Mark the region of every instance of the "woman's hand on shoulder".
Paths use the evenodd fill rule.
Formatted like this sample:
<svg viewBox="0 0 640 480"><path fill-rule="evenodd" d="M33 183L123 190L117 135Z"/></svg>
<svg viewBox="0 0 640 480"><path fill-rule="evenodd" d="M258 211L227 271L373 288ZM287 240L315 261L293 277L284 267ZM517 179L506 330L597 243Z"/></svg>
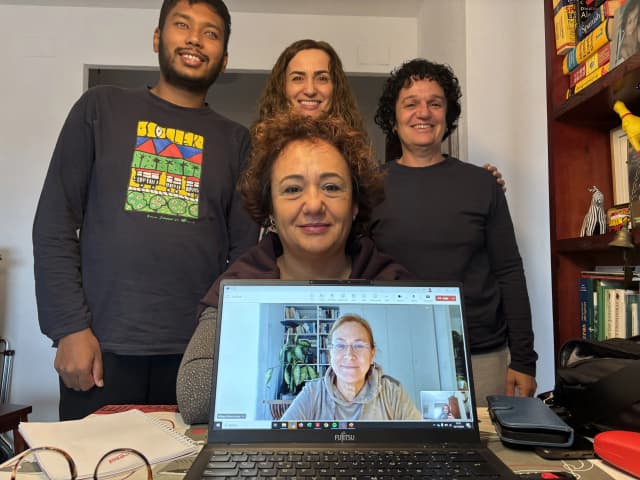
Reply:
<svg viewBox="0 0 640 480"><path fill-rule="evenodd" d="M487 163L483 165L483 169L484 168L490 171L496 179L496 182L502 187L503 193L507 190L505 181L502 177L501 173L496 166Z"/></svg>

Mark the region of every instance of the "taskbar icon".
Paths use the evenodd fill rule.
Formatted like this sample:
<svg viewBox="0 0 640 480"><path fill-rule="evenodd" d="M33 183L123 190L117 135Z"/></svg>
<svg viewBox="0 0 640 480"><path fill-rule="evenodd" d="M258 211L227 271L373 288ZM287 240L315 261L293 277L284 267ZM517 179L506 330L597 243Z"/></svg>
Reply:
<svg viewBox="0 0 640 480"><path fill-rule="evenodd" d="M347 422L341 422L333 421L329 422L325 421L324 422L318 421L273 421L271 427L273 430L336 430L355 429L355 422L351 421Z"/></svg>

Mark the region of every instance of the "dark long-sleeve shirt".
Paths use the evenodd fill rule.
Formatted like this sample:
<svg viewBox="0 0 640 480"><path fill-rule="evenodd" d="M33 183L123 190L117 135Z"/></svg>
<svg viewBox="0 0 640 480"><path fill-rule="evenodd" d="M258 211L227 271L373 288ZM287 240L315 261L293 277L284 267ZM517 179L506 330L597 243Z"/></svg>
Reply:
<svg viewBox="0 0 640 480"><path fill-rule="evenodd" d="M55 343L62 337L89 327L99 339L102 350L120 354L174 354L183 352L195 327L198 301L227 264L256 241L258 228L243 210L235 187L249 148L249 137L247 129L223 117L208 108L184 108L168 103L146 90L129 90L113 87L98 87L85 93L72 108L60 134L45 181L35 218L33 232L36 289L40 327Z"/></svg>
<svg viewBox="0 0 640 480"><path fill-rule="evenodd" d="M385 182L386 199L373 213L372 236L378 248L393 257L422 279L436 281L460 281L463 285L467 323L472 353L487 351L509 343L512 369L535 376L536 354L533 347L533 335L530 307L521 257L518 250L513 226L504 194L492 175L486 170L451 157L445 157L443 162L429 167L417 168L403 166L393 162L386 165L387 176Z"/></svg>

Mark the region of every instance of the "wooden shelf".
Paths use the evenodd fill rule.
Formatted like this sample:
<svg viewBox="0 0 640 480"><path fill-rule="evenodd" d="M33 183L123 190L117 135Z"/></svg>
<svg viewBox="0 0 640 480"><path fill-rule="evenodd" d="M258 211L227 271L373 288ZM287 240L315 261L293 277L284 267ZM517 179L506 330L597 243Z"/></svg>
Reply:
<svg viewBox="0 0 640 480"><path fill-rule="evenodd" d="M608 131L621 123L618 115L611 109L616 100L622 100L632 111L640 109L640 54L639 52L615 68L603 77L577 94L558 106L553 111L553 117L561 122L590 127Z"/></svg>
<svg viewBox="0 0 640 480"><path fill-rule="evenodd" d="M572 258L577 262L581 264L619 265L623 263L623 249L609 246L609 244L615 237L615 232L608 232L607 234L583 237L572 238L557 240L555 251L558 254ZM629 256L629 262L636 265L640 260L640 231L636 230L632 230L632 240L636 248L628 252Z"/></svg>
<svg viewBox="0 0 640 480"><path fill-rule="evenodd" d="M563 239L557 240L556 245L556 252L565 254L587 252L607 252L612 249L612 248L607 245L613 240L615 235L612 231L603 235L596 235L592 236Z"/></svg>
<svg viewBox="0 0 640 480"><path fill-rule="evenodd" d="M544 2L547 73L548 153L551 263L554 324L554 337L556 353L564 342L580 336L580 313L578 283L582 270L593 270L598 266L621 266L624 262L624 249L608 247L615 236L614 232L588 237L574 237L580 231L584 216L591 202L590 186L596 185L604 195L604 209L612 206L613 193L611 159L610 130L620 125L621 121L612 108L615 101L621 99L634 114L640 114L640 53L636 53L603 77L571 98L565 99L570 79L562 71L562 56L556 55L552 2ZM628 261L634 265L640 263L640 229L632 232L633 242L637 247L627 252Z"/></svg>
<svg viewBox="0 0 640 480"><path fill-rule="evenodd" d="M610 247L609 243L615 238L616 232L609 232L603 235L599 235L562 239L556 240L556 251L560 253L566 253L590 251L595 252L604 252L617 249L614 247ZM636 229L631 230L632 237L632 241L636 246L636 250L640 245L640 230Z"/></svg>

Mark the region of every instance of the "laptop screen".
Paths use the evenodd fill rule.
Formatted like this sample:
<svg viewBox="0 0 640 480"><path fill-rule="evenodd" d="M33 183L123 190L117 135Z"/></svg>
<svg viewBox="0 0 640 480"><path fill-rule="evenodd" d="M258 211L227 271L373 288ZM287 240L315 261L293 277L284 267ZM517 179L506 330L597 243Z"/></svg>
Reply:
<svg viewBox="0 0 640 480"><path fill-rule="evenodd" d="M292 441L387 441L393 439L447 442L474 440L477 435L468 347L465 337L461 291L458 285L440 285L412 282L384 282L354 281L336 282L306 281L302 282L245 280L226 280L221 285L209 436L210 442Z"/></svg>

